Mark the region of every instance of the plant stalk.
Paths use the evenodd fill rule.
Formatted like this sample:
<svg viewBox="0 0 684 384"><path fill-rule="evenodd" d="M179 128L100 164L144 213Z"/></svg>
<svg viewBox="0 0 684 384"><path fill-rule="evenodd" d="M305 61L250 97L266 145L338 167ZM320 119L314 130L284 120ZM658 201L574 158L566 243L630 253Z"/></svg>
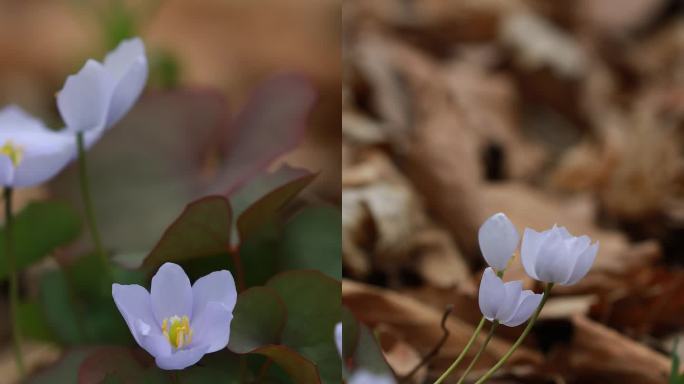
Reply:
<svg viewBox="0 0 684 384"><path fill-rule="evenodd" d="M80 188L86 216L86 220L95 248L97 254L100 259L103 266L110 278L112 278L112 274L110 264L104 249L101 239L95 216L90 189L87 166L86 153L83 134L81 131L76 134L77 139L78 153L78 161Z"/></svg>
<svg viewBox="0 0 684 384"><path fill-rule="evenodd" d="M469 340L465 347L451 365L433 384L439 384L443 383L446 378L454 371L465 356L467 352L473 344L486 322L486 318L483 316L480 321L473 334Z"/></svg>
<svg viewBox="0 0 684 384"><path fill-rule="evenodd" d="M456 384L462 384L465 379L475 365L479 358L486 348L493 336L495 331L499 324L499 321L494 321L491 326L488 334L485 340L471 362L468 366L459 380Z"/></svg>
<svg viewBox="0 0 684 384"><path fill-rule="evenodd" d="M12 328L13 346L16 364L19 372L20 378L23 379L25 375L25 369L22 352L22 337L20 332L18 315L19 295L19 286L17 266L14 250L12 202L12 193L13 191L11 187L4 187L5 216L5 252L7 259L9 278L10 312L12 323Z"/></svg>
<svg viewBox="0 0 684 384"><path fill-rule="evenodd" d="M554 284L549 282L545 287L541 302L532 316L523 332L506 353L499 361L478 380L475 384L484 384L497 370L503 366L513 353L522 343L532 329L537 319L549 296L551 290Z"/></svg>

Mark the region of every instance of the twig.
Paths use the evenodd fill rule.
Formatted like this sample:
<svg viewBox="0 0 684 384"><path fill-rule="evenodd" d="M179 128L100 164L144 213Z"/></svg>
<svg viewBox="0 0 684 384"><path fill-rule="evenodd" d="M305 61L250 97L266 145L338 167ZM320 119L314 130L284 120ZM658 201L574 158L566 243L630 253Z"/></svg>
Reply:
<svg viewBox="0 0 684 384"><path fill-rule="evenodd" d="M443 346L446 342L450 335L449 331L446 327L446 321L454 309L453 305L448 305L446 308L441 320L440 326L443 331L443 335L438 342L432 349L429 353L425 355L417 365L407 374L402 378L400 380L401 383L405 383L409 381L419 370L421 368L432 360L439 352Z"/></svg>

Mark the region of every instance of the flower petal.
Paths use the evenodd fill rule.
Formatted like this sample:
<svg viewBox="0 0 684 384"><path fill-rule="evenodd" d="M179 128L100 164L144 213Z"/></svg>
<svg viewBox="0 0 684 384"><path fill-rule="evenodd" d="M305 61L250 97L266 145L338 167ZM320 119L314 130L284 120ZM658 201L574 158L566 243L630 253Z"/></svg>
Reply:
<svg viewBox="0 0 684 384"><path fill-rule="evenodd" d="M9 105L0 110L0 130L5 131L5 130L20 131L36 131L41 132L47 129L42 121L29 114L17 105Z"/></svg>
<svg viewBox="0 0 684 384"><path fill-rule="evenodd" d="M360 368L350 376L348 380L348 384L396 384L396 379L389 374L385 373L375 373L365 369Z"/></svg>
<svg viewBox="0 0 684 384"><path fill-rule="evenodd" d="M159 368L166 370L178 370L186 368L197 363L207 352L208 346L196 346L196 347L185 349L181 349L174 352L169 355L156 356L155 362Z"/></svg>
<svg viewBox="0 0 684 384"><path fill-rule="evenodd" d="M478 237L480 248L485 259L489 265L498 271L504 270L517 247L520 239L517 230L510 220L502 213L497 213L486 220L480 228L478 233Z"/></svg>
<svg viewBox="0 0 684 384"><path fill-rule="evenodd" d="M141 342L141 337L144 333L150 334L152 330L156 327L157 333L161 333L159 326L155 320L151 307L150 295L146 289L139 285L121 285L116 283L112 285L112 297L119 311L124 319L137 343L144 348ZM146 333L139 323L140 320L150 328Z"/></svg>
<svg viewBox="0 0 684 384"><path fill-rule="evenodd" d="M25 149L21 160L15 168L13 186L18 187L25 187L32 186L43 183L51 179L68 165L72 159L76 156L76 146L75 139L72 135L49 132L44 132L32 131L17 135L18 141L22 140L17 144Z"/></svg>
<svg viewBox="0 0 684 384"><path fill-rule="evenodd" d="M233 316L231 311L226 308L223 303L213 302L209 302L199 317L193 317L191 327L193 330L193 345L204 345L208 346L206 353L210 353L225 348L228 343L230 336L230 327Z"/></svg>
<svg viewBox="0 0 684 384"><path fill-rule="evenodd" d="M503 281L497 276L492 268L488 266L485 270L481 281L479 293L479 304L481 311L486 318L493 321L496 317L497 312L505 296L505 289Z"/></svg>
<svg viewBox="0 0 684 384"><path fill-rule="evenodd" d="M523 323L529 319L532 314L540 304L543 295L534 293L531 291L527 290L522 292L521 296L520 303L513 316L501 324L511 327L515 327Z"/></svg>
<svg viewBox="0 0 684 384"><path fill-rule="evenodd" d="M57 93L57 107L69 131L84 131L94 129L103 129L106 119L114 85L110 76L105 70L101 64L93 60L88 60L82 69L76 74L68 77L62 89Z"/></svg>
<svg viewBox="0 0 684 384"><path fill-rule="evenodd" d="M226 270L222 270L213 272L197 280L192 287L193 299L193 317L199 317L209 302L217 302L223 304L226 309L230 312L234 309L237 298L237 293L235 283L231 273Z"/></svg>
<svg viewBox="0 0 684 384"><path fill-rule="evenodd" d="M113 50L107 54L103 62L104 67L112 76L115 81L118 81L125 76L129 69L131 64L137 61L141 57L145 57L145 47L143 42L140 38L136 37L124 40Z"/></svg>
<svg viewBox="0 0 684 384"><path fill-rule="evenodd" d="M597 242L587 248L584 252L579 255L576 263L570 276L561 284L564 285L572 285L576 283L585 276L593 264L599 247L599 243Z"/></svg>
<svg viewBox="0 0 684 384"><path fill-rule="evenodd" d="M335 337L335 341L338 352L341 358L343 355L343 325L341 322L336 324L334 332Z"/></svg>
<svg viewBox="0 0 684 384"><path fill-rule="evenodd" d="M577 256L570 253L570 240L566 240L563 236L562 232L556 226L548 232L540 247L535 266L535 272L539 281L559 283L566 280L570 275L577 260Z"/></svg>
<svg viewBox="0 0 684 384"><path fill-rule="evenodd" d="M152 279L150 296L152 309L158 324L161 324L164 319L173 316L188 316L192 318L193 295L189 279L183 270L179 265L172 263L165 263L159 269Z"/></svg>
<svg viewBox="0 0 684 384"><path fill-rule="evenodd" d="M11 160L8 156L0 154L0 185L5 186L13 186L14 180L14 167Z"/></svg>
<svg viewBox="0 0 684 384"><path fill-rule="evenodd" d="M142 327L148 324L141 324L139 320L138 328L140 335L140 341L139 345L144 349L151 355L155 357L166 356L170 355L172 352L172 347L169 341L162 333L158 332L150 332L147 334L143 333Z"/></svg>
<svg viewBox="0 0 684 384"><path fill-rule="evenodd" d="M107 117L106 126L108 128L119 122L128 112L138 99L144 89L148 75L148 67L146 58L142 57L132 64L129 70L117 84L114 89Z"/></svg>
<svg viewBox="0 0 684 384"><path fill-rule="evenodd" d="M541 233L527 227L524 231L521 247L521 260L526 273L535 280L539 280L536 273L535 268L540 247L545 237L545 233Z"/></svg>
<svg viewBox="0 0 684 384"><path fill-rule="evenodd" d="M508 319L514 315L515 311L519 304L520 297L522 290L522 281L519 280L515 281L508 282L504 284L505 292L505 296L503 300L500 304L496 315L496 319L500 321L504 321Z"/></svg>

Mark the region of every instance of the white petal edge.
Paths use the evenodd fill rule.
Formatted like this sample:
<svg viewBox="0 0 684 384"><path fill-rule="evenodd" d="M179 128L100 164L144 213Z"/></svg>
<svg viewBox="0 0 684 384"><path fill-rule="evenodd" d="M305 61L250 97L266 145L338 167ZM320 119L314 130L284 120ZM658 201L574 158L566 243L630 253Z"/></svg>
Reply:
<svg viewBox="0 0 684 384"><path fill-rule="evenodd" d="M152 279L150 295L152 311L160 325L163 320L172 316L188 316L192 319L193 294L189 279L183 270L179 265L167 262L161 266Z"/></svg>
<svg viewBox="0 0 684 384"><path fill-rule="evenodd" d="M498 271L504 270L517 247L520 239L519 234L513 224L504 213L497 213L488 218L479 229L478 234L478 239L481 251L485 259L489 265Z"/></svg>
<svg viewBox="0 0 684 384"><path fill-rule="evenodd" d="M560 284L562 285L571 285L575 284L586 275L593 264L599 248L599 243L598 241L586 249L583 253L579 255L578 259L571 274L566 281Z"/></svg>
<svg viewBox="0 0 684 384"><path fill-rule="evenodd" d="M336 324L334 331L335 342L338 352L341 358L343 355L343 325L341 322Z"/></svg>
<svg viewBox="0 0 684 384"><path fill-rule="evenodd" d="M193 331L193 345L204 345L208 346L206 353L214 352L225 348L229 342L231 322L233 318L232 312L227 309L223 303L213 302L209 302L199 317L192 317L191 327Z"/></svg>
<svg viewBox="0 0 684 384"><path fill-rule="evenodd" d="M514 315L515 311L518 306L520 301L520 297L522 290L522 281L518 280L504 283L505 293L504 299L500 304L497 312L496 319L500 321L504 321L508 319Z"/></svg>
<svg viewBox="0 0 684 384"><path fill-rule="evenodd" d="M62 89L57 93L57 106L68 130L76 132L103 128L106 120L113 90L114 84L110 76L100 63L93 60L88 60L82 69L76 74L68 77Z"/></svg>
<svg viewBox="0 0 684 384"><path fill-rule="evenodd" d="M523 235L521 247L521 260L526 273L532 278L539 281L539 279L535 271L535 264L536 264L540 246L544 238L544 233L541 233L529 228L526 228Z"/></svg>
<svg viewBox="0 0 684 384"><path fill-rule="evenodd" d="M112 93L105 125L108 129L119 122L129 111L138 99L145 87L148 76L148 66L147 61L143 56L130 65L129 69L116 84Z"/></svg>
<svg viewBox="0 0 684 384"><path fill-rule="evenodd" d="M141 328L137 321L142 321L151 328L156 327L161 332L159 325L157 325L151 309L150 295L146 289L139 285L122 285L116 283L112 285L112 297L118 309L137 343L142 347L141 340Z"/></svg>
<svg viewBox="0 0 684 384"><path fill-rule="evenodd" d="M193 300L193 317L199 317L209 302L217 302L222 303L229 312L232 312L235 306L237 298L237 292L235 282L231 273L227 269L213 272L198 279L192 286Z"/></svg>
<svg viewBox="0 0 684 384"><path fill-rule="evenodd" d="M503 324L510 327L514 327L519 325L523 323L529 319L539 305L542 298L542 294L536 294L531 292L533 291L525 290L521 296L521 300L520 304L517 309L514 316L509 319Z"/></svg>
<svg viewBox="0 0 684 384"><path fill-rule="evenodd" d="M481 311L486 318L491 321L495 319L500 305L505 295L505 289L503 281L497 276L492 268L489 267L485 269L480 285L479 296L478 300Z"/></svg>
<svg viewBox="0 0 684 384"><path fill-rule="evenodd" d="M181 349L174 352L169 355L156 356L155 362L158 367L165 370L178 370L186 368L195 364L206 354L208 346L198 346L187 349Z"/></svg>

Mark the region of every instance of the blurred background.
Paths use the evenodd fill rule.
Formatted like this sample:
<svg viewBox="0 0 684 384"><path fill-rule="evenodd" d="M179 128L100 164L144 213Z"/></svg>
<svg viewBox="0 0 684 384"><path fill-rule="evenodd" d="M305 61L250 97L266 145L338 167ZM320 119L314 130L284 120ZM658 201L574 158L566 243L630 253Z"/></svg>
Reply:
<svg viewBox="0 0 684 384"><path fill-rule="evenodd" d="M17 104L58 130L63 124L56 109L55 94L62 86L66 76L77 72L88 58L99 60L126 37L141 36L145 43L151 72L146 91L132 112L89 153L96 208L107 247L117 255L119 262L138 261L155 244L162 232L193 198L215 190L202 183L215 172L218 157L231 151L230 133L239 130L234 119L245 118L245 105L252 105L251 113L267 117L262 124L278 125L272 119L291 118L282 123L295 140L293 147L281 150L285 155L270 166L272 170L284 162L319 173L313 183L302 193L294 207L309 203L340 206L340 113L341 51L340 5L334 0L271 1L219 0L186 1L182 0L138 1L101 0L27 1L9 0L0 2L0 105ZM52 186L21 190L17 194L17 212L32 201L48 199L69 200L73 208L80 209L74 169L67 170ZM58 251L50 258L22 273L22 295L27 300L39 296L38 279L40 272L83 251L89 242L85 232L83 242ZM16 374L10 349L6 281L1 281L0 290L0 382L15 382ZM61 350L52 343L32 343L25 346L26 362L31 369L48 365L57 359ZM303 86L313 89L318 99L312 106L296 98ZM292 117L278 109L279 101L295 103L293 109L304 114ZM265 148L285 139L277 133L261 137Z"/></svg>
<svg viewBox="0 0 684 384"><path fill-rule="evenodd" d="M477 242L477 229L490 214L505 212L521 233L526 226L541 231L556 223L600 242L600 251L590 274L577 285L557 288L525 345L492 383L666 383L675 341L684 331L684 175L683 171L684 85L684 6L680 0L442 1L346 0L342 12L343 252L343 303L378 336L385 358L398 377L413 383L433 382L461 351L481 316L477 302L477 289L484 265ZM522 329L500 329L468 383L501 357ZM448 306L454 307L446 323L450 333L439 352L416 372L407 377L440 342L444 333L439 324ZM505 280L523 279L527 288L539 289L525 274L517 257Z"/></svg>

